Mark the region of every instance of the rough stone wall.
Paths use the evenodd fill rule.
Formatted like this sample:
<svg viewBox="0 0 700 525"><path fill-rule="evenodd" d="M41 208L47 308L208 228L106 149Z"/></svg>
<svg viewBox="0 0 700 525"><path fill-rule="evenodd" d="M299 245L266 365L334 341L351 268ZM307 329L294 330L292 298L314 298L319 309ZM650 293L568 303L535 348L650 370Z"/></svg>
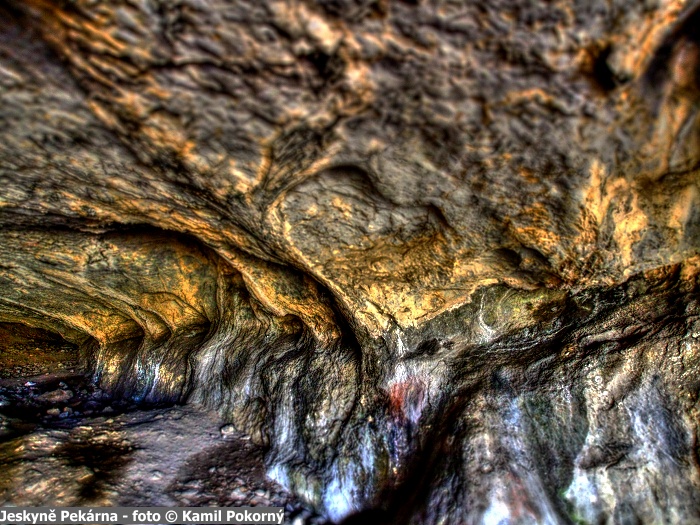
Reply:
<svg viewBox="0 0 700 525"><path fill-rule="evenodd" d="M435 1L58 1L6 1L0 13L0 319L49 329L80 345L86 367L104 387L138 400L186 400L208 404L269 448L269 472L336 520L381 503L387 520L475 522L504 517L523 523L585 519L698 522L697 418L696 259L699 245L700 13L692 1L439 2ZM658 492L670 478L674 488Z"/></svg>

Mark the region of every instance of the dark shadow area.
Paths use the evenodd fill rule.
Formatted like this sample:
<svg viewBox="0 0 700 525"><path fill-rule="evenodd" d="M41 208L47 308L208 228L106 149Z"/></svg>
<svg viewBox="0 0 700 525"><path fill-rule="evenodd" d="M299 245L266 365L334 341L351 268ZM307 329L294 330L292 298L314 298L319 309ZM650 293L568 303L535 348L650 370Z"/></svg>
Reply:
<svg viewBox="0 0 700 525"><path fill-rule="evenodd" d="M200 481L201 492L212 495L213 499L197 501L197 505L225 504L229 498L230 488L234 483L234 478L240 478L248 485L258 485L264 483L266 479L263 458L264 452L262 448L242 439L228 439L225 442L193 457L181 470L176 477L177 482L170 486L168 492L179 493L187 490L186 483L192 480Z"/></svg>
<svg viewBox="0 0 700 525"><path fill-rule="evenodd" d="M301 517L308 525L331 525L320 515L312 512L306 504L296 497L288 493L281 487L267 478L264 462L264 447L255 444L240 434L225 438L224 442L205 451L191 458L175 477L176 481L169 486L166 492L182 505L202 507L213 506L264 506L269 505L285 507L287 522L292 522L297 517Z"/></svg>
<svg viewBox="0 0 700 525"><path fill-rule="evenodd" d="M615 74L610 67L608 61L612 53L612 48L607 46L596 52L593 58L592 69L591 73L592 77L599 89L600 89L605 93L612 91L616 88L621 79L616 78Z"/></svg>
<svg viewBox="0 0 700 525"><path fill-rule="evenodd" d="M132 451L129 446L119 441L112 442L92 443L69 442L62 445L55 450L53 455L65 461L68 465L76 467L87 467L93 473L82 484L79 494L80 499L86 502L101 497L110 484L122 477L122 471L131 462L130 455Z"/></svg>

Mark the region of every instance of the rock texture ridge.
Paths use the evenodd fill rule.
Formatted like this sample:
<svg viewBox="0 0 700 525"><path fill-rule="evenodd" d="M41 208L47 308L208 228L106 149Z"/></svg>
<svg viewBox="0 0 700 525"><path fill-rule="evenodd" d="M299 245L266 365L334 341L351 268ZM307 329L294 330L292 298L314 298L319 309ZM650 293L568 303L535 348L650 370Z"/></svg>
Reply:
<svg viewBox="0 0 700 525"><path fill-rule="evenodd" d="M271 0L232 2L221 0L8 0L0 8L0 319L51 332L78 348L81 365L102 390L137 402L186 402L210 407L265 449L267 474L334 522L358 513L391 523L700 523L700 468L698 464L700 211L700 4L681 0L611 1Z"/></svg>

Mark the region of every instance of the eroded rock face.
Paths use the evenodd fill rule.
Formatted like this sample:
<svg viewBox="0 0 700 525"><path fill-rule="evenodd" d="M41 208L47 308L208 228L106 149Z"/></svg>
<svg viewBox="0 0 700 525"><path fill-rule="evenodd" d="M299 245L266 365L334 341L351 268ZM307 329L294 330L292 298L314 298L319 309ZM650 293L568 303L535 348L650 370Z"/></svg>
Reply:
<svg viewBox="0 0 700 525"><path fill-rule="evenodd" d="M116 2L31 0L4 4L0 44L0 320L50 330L79 347L82 364L102 389L137 402L189 401L213 408L266 449L268 474L335 522L368 508L387 523L569 522L700 522L697 452L698 288L698 109L700 105L700 13L692 2L441 2Z"/></svg>

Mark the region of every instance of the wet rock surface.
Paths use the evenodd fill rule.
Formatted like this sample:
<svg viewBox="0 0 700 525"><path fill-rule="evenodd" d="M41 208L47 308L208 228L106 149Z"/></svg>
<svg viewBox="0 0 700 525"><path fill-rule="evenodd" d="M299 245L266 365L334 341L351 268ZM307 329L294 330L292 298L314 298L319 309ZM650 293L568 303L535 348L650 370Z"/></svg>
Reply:
<svg viewBox="0 0 700 525"><path fill-rule="evenodd" d="M259 501L304 502L299 519L393 523L698 523L698 333L700 106L700 9L694 1L468 2L296 1L227 2L215 0L122 2L11 0L0 6L0 320L6 343L0 351L6 501L41 498L43 478L63 471L71 482L54 494L61 501L158 501L207 505ZM212 420L190 435L175 472L158 458L174 446L158 432L178 434L196 413ZM114 477L94 470L95 457L112 456ZM42 346L25 330L53 334ZM254 462L235 468L245 454Z"/></svg>

